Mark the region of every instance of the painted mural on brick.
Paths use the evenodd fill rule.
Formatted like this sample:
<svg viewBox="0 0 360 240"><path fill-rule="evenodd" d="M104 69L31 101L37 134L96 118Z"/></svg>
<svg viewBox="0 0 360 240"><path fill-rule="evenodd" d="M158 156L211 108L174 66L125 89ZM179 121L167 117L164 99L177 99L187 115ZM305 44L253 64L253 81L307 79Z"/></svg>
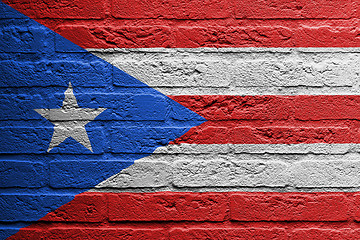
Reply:
<svg viewBox="0 0 360 240"><path fill-rule="evenodd" d="M0 137L0 239L312 239L357 239L360 235L358 223L359 217L360 128L359 124L360 90L358 82L360 53L357 26L360 6L356 0L334 1L202 1L129 1L123 0L101 1L46 1L7 0L0 4L0 57L0 100L1 104Z"/></svg>

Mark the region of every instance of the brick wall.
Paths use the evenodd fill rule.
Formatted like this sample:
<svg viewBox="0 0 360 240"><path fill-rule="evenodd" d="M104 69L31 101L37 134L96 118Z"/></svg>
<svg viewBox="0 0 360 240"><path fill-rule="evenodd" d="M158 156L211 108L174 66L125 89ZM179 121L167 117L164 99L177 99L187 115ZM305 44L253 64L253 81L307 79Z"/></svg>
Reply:
<svg viewBox="0 0 360 240"><path fill-rule="evenodd" d="M44 1L6 0L10 5L23 12L85 48L127 48L150 47L250 47L357 47L359 43L357 24L360 13L360 3L355 0L330 1L326 0L296 1L277 0L273 1L258 0L254 1L242 0L205 1L201 0L171 1L129 1L125 0L109 1L65 1L59 2L51 0Z"/></svg>
<svg viewBox="0 0 360 240"><path fill-rule="evenodd" d="M68 54L81 54L80 49L68 47L58 35L46 35L43 28L27 27L27 21L8 11L1 17L1 61L0 102L2 106L0 135L6 136L10 127L14 137L0 138L1 153L0 200L0 221L0 238L17 233L20 224L31 225L20 230L12 239L358 239L360 235L359 187L360 181L359 114L360 104L359 71L360 49L359 29L360 3L355 0L327 1L265 1L259 0L205 1L132 1L128 0L86 1L12 1L5 2L99 57L96 61L81 57L68 62ZM109 130L102 127L91 135L99 143L89 155L61 161L49 158L44 162L38 161L48 146L40 145L28 150L33 142L24 142L15 137L20 134L36 135L38 139L52 138L45 130L34 127L38 117L34 111L30 116L26 111L37 98L37 89L63 87L73 80L77 81L77 98L95 108L102 99L110 100L117 125ZM168 139L152 136L155 130L160 135L167 131L167 123L186 127L186 116L179 116L169 106L167 96L210 120L191 130L182 137L106 180L87 174L87 169L98 176L116 166L130 166L126 158L137 153L151 153L154 146L167 144ZM143 85L126 85L101 58L164 94L160 96L141 93ZM141 129L129 129L118 123L135 120L152 122L159 125L147 134ZM121 149L116 147L119 142L126 142L128 134L136 134L150 143L145 146L130 143ZM62 101L64 92L41 97L43 102ZM126 101L125 112L117 111L117 101ZM39 206L46 211L47 216L39 216ZM54 206L61 199L66 203L59 208ZM107 94L115 89L121 89L121 94ZM148 108L147 102L155 103L156 108ZM12 205L26 206L20 210ZM134 93L125 93L130 87ZM69 192L77 194L74 200ZM41 79L41 84L31 79Z"/></svg>

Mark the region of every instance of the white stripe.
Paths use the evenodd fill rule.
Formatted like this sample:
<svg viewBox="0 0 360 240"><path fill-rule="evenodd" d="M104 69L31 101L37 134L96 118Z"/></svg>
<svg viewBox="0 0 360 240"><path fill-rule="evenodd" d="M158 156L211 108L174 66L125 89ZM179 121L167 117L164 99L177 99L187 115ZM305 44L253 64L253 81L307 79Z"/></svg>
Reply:
<svg viewBox="0 0 360 240"><path fill-rule="evenodd" d="M360 144L299 144L295 145L277 144L244 144L210 145L182 144L180 145L172 145L158 148L152 155L136 161L133 165L99 184L92 191L122 192L133 191L231 191L356 191L360 191Z"/></svg>
<svg viewBox="0 0 360 240"><path fill-rule="evenodd" d="M160 48L152 49L87 49L92 53L100 57L166 95L322 95L347 95L360 94L359 80L360 68L360 48L223 48L219 49L207 48L172 49Z"/></svg>

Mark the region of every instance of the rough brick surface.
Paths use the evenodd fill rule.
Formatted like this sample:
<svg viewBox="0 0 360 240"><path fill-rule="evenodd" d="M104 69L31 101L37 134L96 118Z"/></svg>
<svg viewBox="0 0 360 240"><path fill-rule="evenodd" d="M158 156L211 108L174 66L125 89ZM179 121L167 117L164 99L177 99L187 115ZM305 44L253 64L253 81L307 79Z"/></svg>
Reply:
<svg viewBox="0 0 360 240"><path fill-rule="evenodd" d="M180 1L172 0L164 2L159 0L152 1L150 0L142 1L140 0L129 2L125 0L114 0L112 3L112 15L116 18L130 18L134 19L153 18L182 19L213 19L229 17L230 14L228 1L218 1L214 0L210 1L198 0L192 0Z"/></svg>
<svg viewBox="0 0 360 240"><path fill-rule="evenodd" d="M64 205L52 212L51 212L41 219L41 221L56 222L102 222L106 220L107 216L107 211L106 196L102 194L88 194L84 193L86 194L77 195L74 200Z"/></svg>
<svg viewBox="0 0 360 240"><path fill-rule="evenodd" d="M358 95L359 91L357 77L359 73L359 52L357 48L267 48L257 48L251 49L243 48L175 49L160 49L153 48L149 49L105 50L94 49L90 51L100 57L167 95L297 95L339 95ZM322 106L328 108L332 107L334 114L342 114L341 107L336 108L332 101L320 96L316 100L320 107L313 111L310 105L311 96L307 97L301 96L302 100L295 104L307 106L306 111L302 111L303 114L323 114ZM339 99L339 104L349 106L353 100ZM276 102L269 102L272 106L276 106ZM276 109L272 108L272 113Z"/></svg>
<svg viewBox="0 0 360 240"><path fill-rule="evenodd" d="M345 19L357 16L357 7L358 5L356 1L348 0L335 1L317 0L312 0L308 1L304 0L292 1L277 0L273 1L259 0L235 0L234 3L236 9L235 12L237 18L264 19L340 19Z"/></svg>
<svg viewBox="0 0 360 240"><path fill-rule="evenodd" d="M353 232L352 233L350 229L332 230L334 229L322 229L315 228L311 229L299 229L294 231L291 235L291 239L297 240L306 239L342 239L346 240L355 239L360 235L356 235L359 233Z"/></svg>
<svg viewBox="0 0 360 240"><path fill-rule="evenodd" d="M286 1L282 0L268 1L263 0L207 1L202 0L190 1L158 1L135 1L129 2L124 0L102 1L93 2L85 1L58 2L52 0L27 2L23 0L13 1L5 1L23 13L35 18L41 23L60 33L64 34L72 41L83 47L95 48L180 47L190 48L195 47L355 47L359 46L358 29L354 28L358 21L360 14L360 7L358 2L354 0L328 1L324 0L298 1Z"/></svg>
<svg viewBox="0 0 360 240"><path fill-rule="evenodd" d="M179 161L175 162L173 184L178 187L206 187L211 186L216 187L223 186L243 186L247 187L252 186L263 186L276 187L285 186L287 183L286 179L287 175L285 172L287 167L284 163L280 162L244 161L222 161L218 160L208 161L210 160L200 161L189 160L187 161Z"/></svg>
<svg viewBox="0 0 360 240"><path fill-rule="evenodd" d="M50 230L46 229L27 229L21 230L15 235L8 239L55 239L61 240L72 239L78 240L85 239L110 239L108 240L127 239L133 240L142 239L159 239L163 240L167 239L166 233L161 229L146 229L116 228L106 228L108 227L100 228L91 228L87 227L77 228L70 228L65 226L63 227L51 228Z"/></svg>
<svg viewBox="0 0 360 240"><path fill-rule="evenodd" d="M226 196L214 193L184 193L156 193L148 195L146 194L109 194L109 221L182 221L186 220L195 221L223 221L224 219L227 206Z"/></svg>
<svg viewBox="0 0 360 240"><path fill-rule="evenodd" d="M4 161L0 161L0 172L2 172L0 179L0 187L3 188L19 187L36 188L46 186L46 179L47 173L44 164L40 163L25 161L16 161L6 160Z"/></svg>
<svg viewBox="0 0 360 240"><path fill-rule="evenodd" d="M226 193L170 193L99 193L89 192L78 195L69 203L50 213L39 222L22 229L9 239L97 239L101 238L112 239L355 239L359 236L358 223L352 220L358 215L358 194L350 193ZM0 234L13 231L11 228L0 228Z"/></svg>
<svg viewBox="0 0 360 240"><path fill-rule="evenodd" d="M349 219L351 205L348 199L343 194L310 194L288 193L283 194L275 193L249 193L247 194L231 194L230 207L231 219L241 221L323 221L345 221Z"/></svg>
<svg viewBox="0 0 360 240"><path fill-rule="evenodd" d="M276 239L283 240L287 239L287 235L285 229L274 228L270 229L252 228L225 228L221 229L217 228L211 229L213 228L193 228L191 229L175 229L170 232L171 239L180 239L184 240L187 239L191 240L200 239L260 239Z"/></svg>
<svg viewBox="0 0 360 240"><path fill-rule="evenodd" d="M0 240L12 235L11 239L338 239L359 239L360 233L360 118L360 47L360 3L356 0L329 1L325 0L221 0L132 0L59 0L5 0L9 5L63 36L78 46L36 24L29 25L31 20L0 3L0 193ZM46 153L54 126L69 121L87 121L90 117L82 119L63 110L64 115L52 114L49 109L60 108L69 82L75 83L74 96L80 108L99 109L104 101L108 103L104 112L87 126L86 131L94 145L85 154L77 136L70 137L50 152ZM44 119L33 109L47 109ZM185 107L200 115L188 111L178 112ZM91 52L87 55L81 47Z"/></svg>

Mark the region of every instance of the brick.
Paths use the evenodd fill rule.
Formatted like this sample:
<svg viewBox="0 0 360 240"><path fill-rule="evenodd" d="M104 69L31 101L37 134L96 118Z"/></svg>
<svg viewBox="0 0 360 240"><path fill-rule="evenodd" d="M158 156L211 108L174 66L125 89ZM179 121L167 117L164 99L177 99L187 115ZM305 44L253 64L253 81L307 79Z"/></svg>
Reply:
<svg viewBox="0 0 360 240"><path fill-rule="evenodd" d="M167 95L292 95L296 94L301 95L340 95L358 95L356 87L359 71L357 50L349 48L320 48L312 49L282 48L270 49L256 48L252 49L244 48L212 48L208 49L196 48L189 48L185 49L140 49L127 49L125 53L120 51L92 50L91 52L139 79L148 85L157 89Z"/></svg>
<svg viewBox="0 0 360 240"><path fill-rule="evenodd" d="M1 239L5 239L9 236L16 234L19 230L16 228L0 228L0 237Z"/></svg>
<svg viewBox="0 0 360 240"><path fill-rule="evenodd" d="M348 155L344 155L346 156L333 158L330 156L321 157L319 156L306 156L304 160L299 162L294 163L289 171L291 171L293 185L296 187L316 188L333 187L343 188L344 187L356 187L360 186L359 175L360 166L360 162L355 160L357 157L352 157ZM339 160L332 160L337 159Z"/></svg>
<svg viewBox="0 0 360 240"><path fill-rule="evenodd" d="M192 221L223 221L227 207L227 198L224 194L210 193L177 193L166 192L162 193L149 193L147 194L131 193L109 194L109 221L183 221L187 220Z"/></svg>
<svg viewBox="0 0 360 240"><path fill-rule="evenodd" d="M32 1L33 8L37 9L36 14L36 18L64 19L101 19L105 17L105 8L104 10L105 1L78 0L69 1L65 0L58 1L54 0L45 0L43 1Z"/></svg>
<svg viewBox="0 0 360 240"><path fill-rule="evenodd" d="M171 166L167 162L157 161L149 161L137 160L134 164L127 168L122 170L121 172L113 176L98 184L96 188L135 188L158 187L164 187L170 185L170 182L172 170Z"/></svg>
<svg viewBox="0 0 360 240"><path fill-rule="evenodd" d="M42 143L45 141L42 139L49 139L50 143L51 136L53 129L51 128L18 128L15 127L11 128L0 128L0 135L3 136L0 140L0 153L18 153L16 154L24 153L45 153L48 146Z"/></svg>
<svg viewBox="0 0 360 240"><path fill-rule="evenodd" d="M54 48L54 34L45 29L45 27L39 26L32 26L30 27L26 25L26 21L22 19L16 19L12 20L1 20L0 29L0 48L2 52L11 53L36 53L53 52Z"/></svg>
<svg viewBox="0 0 360 240"><path fill-rule="evenodd" d="M293 113L293 102L291 97L275 96L248 96L212 95L200 95L188 96L171 96L172 99L192 110L209 120L213 121L230 120L241 120L245 119L258 120L288 120Z"/></svg>
<svg viewBox="0 0 360 240"><path fill-rule="evenodd" d="M2 106L2 113L0 116L0 120L30 120L39 119L39 114L32 110L36 107L36 103L51 101L54 102L56 101L53 95L43 98L44 97L39 95L17 94L2 94L0 97L0 103Z"/></svg>
<svg viewBox="0 0 360 240"><path fill-rule="evenodd" d="M76 195L74 199L68 203L53 211L49 213L45 216L41 218L41 221L54 222L101 222L105 221L107 217L107 213L106 196L100 193L81 193L83 194Z"/></svg>
<svg viewBox="0 0 360 240"><path fill-rule="evenodd" d="M144 83L131 75L130 76L127 72L126 74L125 69L123 69L125 71L119 70L123 68L121 68L118 66L110 62L108 62L115 66L113 69L112 73L113 75L113 85L117 87L124 87L143 88L148 88L149 86Z"/></svg>
<svg viewBox="0 0 360 240"><path fill-rule="evenodd" d="M197 145L187 144L179 145L171 144L166 146L160 147L155 150L153 155L156 156L156 154L165 154L165 158L167 155L170 159L171 158L175 155L179 154L186 155L190 155L194 156L195 155L204 153L207 154L224 154L229 153L230 149L230 146L225 144L221 145L212 144L206 145L208 144Z"/></svg>
<svg viewBox="0 0 360 240"><path fill-rule="evenodd" d="M360 194L358 193L356 194L354 194L354 198L353 202L354 206L354 217L355 221L360 222ZM358 231L358 234L360 234L360 231Z"/></svg>
<svg viewBox="0 0 360 240"><path fill-rule="evenodd" d="M114 127L110 129L110 134L112 138L110 141L110 152L115 153L152 153L157 147L161 146L166 145L171 141L177 137L183 135L188 129L184 127L183 128L159 127L152 128L140 127L130 127L128 128Z"/></svg>
<svg viewBox="0 0 360 240"><path fill-rule="evenodd" d="M357 70L353 71L357 63L348 60L328 59L318 62L309 59L305 61L289 60L284 61L279 59L273 61L271 58L267 60L256 60L250 61L238 60L233 63L229 71L232 71L231 78L234 82L235 86L244 87L262 86L267 87L293 87L306 86L310 87L337 86L351 86L356 82Z"/></svg>
<svg viewBox="0 0 360 240"><path fill-rule="evenodd" d="M356 131L351 129L347 127L319 127L315 126L313 127L264 127L252 128L251 131L254 137L256 137L258 143L268 143L289 144L312 143L345 143L356 142L357 135ZM242 139L238 139L236 133L239 130L235 129L233 138L232 143L247 143Z"/></svg>
<svg viewBox="0 0 360 240"><path fill-rule="evenodd" d="M281 162L277 162L273 161L269 162L261 161L236 161L214 160L199 161L190 160L186 161L179 161L175 162L173 184L177 187L231 187L239 186L244 187L258 187L262 186L275 187L285 186L287 183L287 165Z"/></svg>
<svg viewBox="0 0 360 240"><path fill-rule="evenodd" d="M166 120L166 116L168 107L168 100L165 96L146 94L100 94L97 93L93 94L77 94L78 103L82 106L89 108L99 108L104 107L108 110L102 113L97 119L101 120L135 121L133 122L142 121L162 121ZM103 106L104 101L107 105Z"/></svg>
<svg viewBox="0 0 360 240"><path fill-rule="evenodd" d="M360 105L360 97L356 96L298 96L294 98L294 106L295 110L294 114L294 118L304 121L314 120L339 119L360 119L360 114L358 110L358 106Z"/></svg>
<svg viewBox="0 0 360 240"><path fill-rule="evenodd" d="M347 221L350 216L350 203L344 195L340 193L249 193L237 194L235 193L230 195L230 217L232 220L243 221L316 221L320 222L333 221Z"/></svg>
<svg viewBox="0 0 360 240"><path fill-rule="evenodd" d="M175 48L190 48L209 47L213 48L234 47L356 47L360 44L357 36L359 32L358 29L347 25L327 26L317 26L314 24L295 26L291 24L282 25L241 27L231 26L215 26L209 23L206 27L189 25L170 28L163 25L163 22L154 21L150 24L134 26L119 26L115 27L98 25L94 26L86 26L82 24L64 25L59 22L47 22L39 20L39 21L76 44L84 48L166 48L170 47ZM292 80L290 84L296 83L296 80ZM301 73L301 68L297 71Z"/></svg>
<svg viewBox="0 0 360 240"><path fill-rule="evenodd" d="M0 180L0 187L3 188L17 187L36 188L46 186L48 182L47 177L46 178L47 173L43 164L36 162L20 161L2 160L0 163L0 173L1 171Z"/></svg>
<svg viewBox="0 0 360 240"><path fill-rule="evenodd" d="M231 145L231 149L236 153L241 154L239 153L262 154L266 153L271 154L323 154L327 155L334 154L344 154L348 152L353 151L358 152L356 145L358 144L332 144L320 143L318 144L294 144L290 145L286 144L260 144L262 145L257 144L235 145Z"/></svg>
<svg viewBox="0 0 360 240"><path fill-rule="evenodd" d="M236 18L263 19L335 19L345 19L357 16L356 15L356 8L355 1L349 0L334 1L318 0L309 0L311 1L300 0L292 2L281 0L268 1L264 0L236 0L234 2Z"/></svg>
<svg viewBox="0 0 360 240"><path fill-rule="evenodd" d="M191 129L182 136L174 141L175 144L186 143L192 144L196 143L207 144L211 144L215 142L216 141L219 144L224 144L231 143L229 134L230 135L231 134L230 129L225 126L211 126L211 122L205 122L203 125L195 127ZM214 138L216 138L216 140L214 142Z"/></svg>
<svg viewBox="0 0 360 240"><path fill-rule="evenodd" d="M219 1L213 0L209 1L199 0L190 0L180 1L170 0L165 2L160 0L152 0L143 1L139 0L133 1L131 3L125 0L113 0L112 7L112 15L116 18L134 18L134 19L151 18L184 19L213 19L229 17L230 11L228 1Z"/></svg>
<svg viewBox="0 0 360 240"><path fill-rule="evenodd" d="M122 161L90 160L85 160L81 161L77 160L71 161L54 161L50 162L50 186L54 188L90 188L105 180L106 179L125 168L131 165L133 163L130 161ZM91 172L91 175L88 173Z"/></svg>
<svg viewBox="0 0 360 240"><path fill-rule="evenodd" d="M228 66L230 63L226 61L198 61L193 59L189 60L170 60L162 59L164 60L134 61L125 61L120 58L119 60L112 61L112 64L126 72L132 76L142 81L151 87L226 87L230 84L231 78L230 79L231 73ZM105 60L109 60L105 54Z"/></svg>
<svg viewBox="0 0 360 240"><path fill-rule="evenodd" d="M192 48L203 47L270 47L275 45L278 47L287 47L296 46L296 39L293 35L296 30L289 28L280 26L264 27L247 27L249 28L237 27L211 26L207 27L197 27L186 26L182 27L178 27L176 33L176 47L188 47Z"/></svg>
<svg viewBox="0 0 360 240"><path fill-rule="evenodd" d="M268 228L270 229L262 228L187 228L189 229L181 228L174 228L170 233L170 239L180 239L189 240L194 239L192 240L199 239L276 239L283 240L288 239L285 229L277 228Z"/></svg>
<svg viewBox="0 0 360 240"><path fill-rule="evenodd" d="M291 239L297 240L310 239L308 240L325 239L340 239L347 240L356 239L356 236L359 236L358 235L354 235L351 230L351 229L347 228L343 228L338 230L332 229L323 229L311 228L309 229L298 229L294 230L291 234Z"/></svg>
<svg viewBox="0 0 360 240"><path fill-rule="evenodd" d="M12 127L0 128L0 135L5 137L0 138L0 153L45 153L47 150L53 134L53 127L50 127L52 124L48 122L49 127L35 128L29 127ZM104 137L101 128L88 128L87 131L89 137L92 141L93 145L93 152L91 152L82 145L73 139L68 138L62 143L50 152L53 153L64 151L64 147L65 149L73 154L84 153L85 150L87 154L98 154L103 152L104 146Z"/></svg>
<svg viewBox="0 0 360 240"><path fill-rule="evenodd" d="M359 138L359 134L356 129L345 127L338 127L333 126L325 127L326 122L322 122L322 126L320 127L318 122L308 122L306 127L278 126L281 125L289 125L281 121L272 121L271 124L275 126L269 126L263 127L264 123L263 121L249 123L256 126L247 126L250 121L237 121L209 121L191 129L185 134L173 142L177 144L183 143L196 144L299 144L304 143L308 144L313 143L357 143Z"/></svg>
<svg viewBox="0 0 360 240"><path fill-rule="evenodd" d="M172 46L174 42L170 27L158 25L134 26L126 26L116 27L100 26L92 27L72 25L68 25L59 27L55 30L57 33L70 40L76 44L84 48L125 48L148 47L168 47Z"/></svg>
<svg viewBox="0 0 360 240"><path fill-rule="evenodd" d="M77 45L74 44L70 41L62 36L58 34L56 34L55 37L55 52L60 53L82 53L86 51L86 50Z"/></svg>
<svg viewBox="0 0 360 240"><path fill-rule="evenodd" d="M105 238L110 240L125 239L133 240L142 239L168 239L166 232L162 229L157 228L153 229L143 229L121 228L95 227L83 227L77 228L70 226L66 227L54 227L50 229L43 228L31 229L25 228L21 229L18 233L8 239L57 239L61 240L72 239L103 239Z"/></svg>
<svg viewBox="0 0 360 240"><path fill-rule="evenodd" d="M298 31L297 35L298 37L296 44L298 46L309 47L313 46L320 47L355 47L359 46L359 38L357 37L360 29L343 26L334 27L326 26L302 26Z"/></svg>
<svg viewBox="0 0 360 240"><path fill-rule="evenodd" d="M6 233L6 235L4 235L4 239L30 239L28 240L42 239L46 238L46 233L40 229L38 228L23 228L19 229L15 229L17 230L12 234L10 233Z"/></svg>
<svg viewBox="0 0 360 240"><path fill-rule="evenodd" d="M335 27L323 26L319 27L311 25L303 25L300 27L286 27L277 25L275 26L265 26L242 28L244 27L224 27L220 26L202 27L195 26L195 27L186 26L178 28L175 36L176 42L176 47L189 47L193 48L202 47L355 47L359 45L359 40L356 36L358 35L358 30L347 26L339 26Z"/></svg>
<svg viewBox="0 0 360 240"><path fill-rule="evenodd" d="M67 61L49 60L51 61L33 62L11 61L2 61L1 64L5 73L0 77L1 81L0 87L34 87L38 86L42 87L47 86L67 86L70 81L75 86L98 87L110 86L111 80L111 66L101 61L95 61L93 62L81 60L75 61ZM40 78L43 81L39 81Z"/></svg>
<svg viewBox="0 0 360 240"><path fill-rule="evenodd" d="M37 195L25 194L27 195L16 194L12 195L8 194L2 194L0 197L0 210L2 213L0 217L0 222L17 222L22 221L27 222L32 221L36 221L45 215L45 214L54 210L61 206L63 204L73 199L73 196L64 194L58 195L42 194L44 195ZM13 206L16 205L16 207Z"/></svg>
<svg viewBox="0 0 360 240"><path fill-rule="evenodd" d="M9 6L5 4L5 3L9 4L10 2L5 0L0 3L0 11L2 14L0 17L0 19L8 19L23 18L27 18L24 16L22 16L18 14L17 10L16 10ZM16 4L16 9L20 10L22 13L22 10L25 9L30 9L30 4L27 0L27 2L21 1L23 0L17 1L12 0L11 3L14 4ZM20 8L24 8L21 10L18 8ZM30 13L30 11L27 11L27 13ZM30 15L32 15L31 13ZM22 4L19 4L20 3Z"/></svg>

